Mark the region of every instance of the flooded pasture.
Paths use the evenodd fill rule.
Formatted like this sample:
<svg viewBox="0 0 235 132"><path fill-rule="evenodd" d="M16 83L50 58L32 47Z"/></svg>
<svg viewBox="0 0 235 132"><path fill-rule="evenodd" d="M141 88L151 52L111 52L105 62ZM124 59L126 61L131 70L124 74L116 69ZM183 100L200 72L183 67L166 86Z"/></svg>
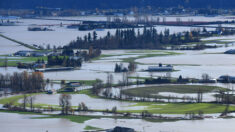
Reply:
<svg viewBox="0 0 235 132"><path fill-rule="evenodd" d="M82 131L85 126L85 124L78 124L65 119L56 118L50 119L32 119L30 118L39 117L43 117L39 115L29 115L10 113L4 113L0 112L0 122L1 132L33 132L31 131L36 132L64 132L66 131L71 132L75 132Z"/></svg>
<svg viewBox="0 0 235 132"><path fill-rule="evenodd" d="M72 94L71 97L71 105L73 106L77 106L81 103L84 102L89 109L102 110L108 109L110 110L114 107L116 106L118 110L126 110L135 109L133 110L140 109L144 109L144 107L143 106L137 107L128 107L128 106L136 104L134 103L124 102L120 101L104 99L100 99L92 98L87 95L83 94ZM60 94L55 94L51 95L45 94L35 95L35 103L38 104L58 105L59 105L59 100ZM19 100L20 102L23 100Z"/></svg>
<svg viewBox="0 0 235 132"><path fill-rule="evenodd" d="M27 48L16 43L6 39L0 36L0 48L1 46L0 51L0 55L7 55L12 54L20 50L31 50Z"/></svg>
<svg viewBox="0 0 235 132"><path fill-rule="evenodd" d="M94 119L86 121L82 124L74 123L65 119L61 119L57 118L53 119L30 119L36 117L41 117L38 115L28 115L9 113L0 113L0 118L1 118L0 122L1 132L13 132L17 131L22 132L47 132L45 131L52 132L62 132L66 131L71 132L79 132L83 131L84 127L87 125L105 129L109 129L118 126L129 127L141 132L163 132L161 131L168 132L199 132L197 131L203 132L214 131L212 132L230 131L234 131L235 129L233 126L235 119L209 119L201 120L187 121L165 122L154 123L139 119L114 119L108 118Z"/></svg>
<svg viewBox="0 0 235 132"><path fill-rule="evenodd" d="M47 17L42 19L19 19L17 25L15 26L1 26L0 32L4 35L14 39L31 45L35 44L44 46L45 48L47 44L58 46L62 46L66 45L73 40L76 40L77 37L83 37L89 33L91 33L96 30L88 31L78 31L78 29L68 29L66 26L70 24L76 24L80 23L80 20L105 20L108 18L104 17L100 16L100 17L91 16L89 17L55 17L49 18L46 21ZM159 33L164 32L165 28L170 30L170 34L176 33L193 30L198 28L187 27L171 26L155 26ZM203 21L225 20L225 18L221 17L212 18L202 17L181 17L183 21L184 20L187 21L193 19ZM27 30L30 25L38 25L47 26L54 31L38 31L34 32L30 31ZM116 30L114 29L105 29L101 31L98 31L97 29L97 33L98 37L102 37L106 35L108 31L112 34L114 34ZM177 17L165 17L171 21L175 21ZM62 19L67 19L78 20L76 21L65 21ZM215 29L213 28L207 28L208 31L213 30ZM140 32L143 32L143 28L139 28ZM60 26L60 24L64 24L64 26ZM132 16L128 18L132 19ZM21 33L16 33L16 32L20 32ZM159 16L155 16L153 17L157 17ZM10 42L6 43L9 44Z"/></svg>
<svg viewBox="0 0 235 132"><path fill-rule="evenodd" d="M233 125L235 119L207 119L203 120L187 121L167 122L159 123L155 122L155 123L142 120L138 119L128 119L130 120L122 119L112 119L104 118L100 120L93 119L86 122L90 124L90 125L98 127L98 126L104 128L111 128L116 126L120 126L133 128L137 131L144 132L199 132L197 131L203 132L207 132L211 131L215 132L228 131L234 131L235 129Z"/></svg>
<svg viewBox="0 0 235 132"><path fill-rule="evenodd" d="M176 71L169 73L173 77L179 77L181 74L183 77L196 78L200 79L203 73L207 73L213 78L217 78L222 75L231 75L235 76L235 66L234 55L222 54L227 50L235 48L233 44L235 41L234 36L213 37L202 39L204 41L218 40L222 42L231 42L231 46L226 46L225 44L215 43L216 44L220 44L221 48L192 51L172 51L178 53L183 53L178 55L164 56L146 57L138 59L139 56L154 53L163 54L170 51L140 50L103 50L101 54L109 56L93 61L84 63L81 69L72 71L48 72L44 72L44 77L53 80L94 80L98 78L106 82L108 72L113 75L114 83L118 83L118 81L123 79L122 73L114 73L115 63L119 63L127 58L138 58L134 60L138 63L137 73L132 73L128 76L134 77L138 76L143 77L151 77L166 76L166 72L157 72L151 73L142 71L153 65L157 65L158 63L169 64L173 64ZM220 118L189 121L166 122L160 123L156 122L154 123L139 119L115 119L105 118L89 120L82 124L71 122L65 119L31 119L31 118L40 116L29 115L25 115L10 113L0 113L0 124L1 132L13 132L17 131L22 132L47 132L65 132L63 131L73 132L82 131L86 125L107 129L117 126L131 127L140 132L195 132L206 132L211 131L215 132L228 131L234 131L235 129L234 125L235 119L224 119ZM67 24L79 23L60 20L21 19L19 23L15 26L1 26L0 31L2 34L22 42L30 44L36 44L45 46L48 44L59 46L63 46L74 40L79 36L82 37L88 33L94 31L79 31L76 29L67 29L66 26L59 27L60 23ZM135 103L125 102L113 100L101 99L92 98L84 94L73 94L71 102L73 106L78 106L79 103L84 102L88 107L90 109L100 110L111 109L116 106L118 110L145 110L145 106L130 106L137 104ZM11 54L19 50L30 50L4 38L0 37L0 55ZM35 95L35 104L59 105L59 98L60 94L54 94L50 95L46 94ZM195 21L207 21L230 20L224 16L212 17L202 17L198 16L194 17L179 17L183 20L187 21L192 19ZM160 32L170 28L170 34L191 30L195 28L188 27L168 26L156 26L155 28ZM55 26L49 26L55 31L40 32L31 32L26 29L33 24L41 25L52 24ZM106 20L106 17L96 17L63 17L60 19L89 20ZM12 67L5 68L0 68L0 73L4 74L25 71L25 69L20 69ZM171 92L160 92L159 95L166 96L176 96L181 97L185 96L196 97L196 94L182 94ZM97 31L98 37L105 36L109 30L112 34L116 33L114 29L106 29L101 31ZM57 90L61 88L61 84L48 84L45 90ZM214 99L213 93L206 93L204 96L205 101L213 101ZM166 20L170 20L175 21L177 17L166 17ZM207 84L212 85L221 86L227 88L228 86L224 84ZM114 90L113 94L118 96L119 90ZM87 113L90 115L98 115L101 113ZM124 67L128 65L126 62L123 62ZM215 28L208 28L209 31ZM27 71L32 72L32 70L28 70Z"/></svg>

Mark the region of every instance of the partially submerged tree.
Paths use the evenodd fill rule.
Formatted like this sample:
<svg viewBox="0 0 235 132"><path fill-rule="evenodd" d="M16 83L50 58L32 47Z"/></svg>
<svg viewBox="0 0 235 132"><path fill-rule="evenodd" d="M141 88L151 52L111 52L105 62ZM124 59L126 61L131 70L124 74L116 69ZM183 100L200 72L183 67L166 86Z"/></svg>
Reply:
<svg viewBox="0 0 235 132"><path fill-rule="evenodd" d="M70 107L71 109L71 104L70 99L71 101L71 95L67 94L61 94L59 98L59 104L61 108L61 114L66 115L70 114L69 113Z"/></svg>
<svg viewBox="0 0 235 132"><path fill-rule="evenodd" d="M26 110L26 106L28 102L28 97L25 93L23 96L23 100L22 104L23 106L23 110Z"/></svg>
<svg viewBox="0 0 235 132"><path fill-rule="evenodd" d="M211 78L210 77L208 74L204 73L203 75L202 73L202 80L206 82L207 81Z"/></svg>
<svg viewBox="0 0 235 132"><path fill-rule="evenodd" d="M112 109L112 113L116 113L117 111L117 107L115 105Z"/></svg>
<svg viewBox="0 0 235 132"><path fill-rule="evenodd" d="M113 76L110 72L109 74L108 72L107 77L106 87L112 87L113 81Z"/></svg>
<svg viewBox="0 0 235 132"><path fill-rule="evenodd" d="M78 111L88 111L88 108L84 102L81 102L78 106Z"/></svg>
<svg viewBox="0 0 235 132"><path fill-rule="evenodd" d="M104 86L103 81L99 79L96 79L95 83L91 86L93 86L92 89L91 89L93 94L98 95L99 91L100 93L101 88L105 87Z"/></svg>
<svg viewBox="0 0 235 132"><path fill-rule="evenodd" d="M128 71L133 72L136 70L137 66L137 65L134 61L130 61L132 62L129 62L128 67Z"/></svg>
<svg viewBox="0 0 235 132"><path fill-rule="evenodd" d="M31 111L34 111L34 103L35 97L33 96L29 96L28 99L28 103L29 101Z"/></svg>

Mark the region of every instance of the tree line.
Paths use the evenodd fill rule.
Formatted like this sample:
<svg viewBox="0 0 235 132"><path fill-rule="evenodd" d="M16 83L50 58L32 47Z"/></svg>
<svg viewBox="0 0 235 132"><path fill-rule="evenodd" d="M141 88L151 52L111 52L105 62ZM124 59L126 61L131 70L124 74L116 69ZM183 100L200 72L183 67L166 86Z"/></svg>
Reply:
<svg viewBox="0 0 235 132"><path fill-rule="evenodd" d="M95 31L91 34L92 33L89 33L82 38L83 37L77 37L77 40L71 42L65 47L70 48L79 49L77 48L85 49L89 49L91 46L95 48L104 49L160 49L168 45L178 45L195 42L199 42L201 37L209 37L211 36L220 34L221 35L231 35L235 34L235 30L229 29L218 28L213 31L208 31L204 28L203 30L197 29L190 31L179 33L170 34L170 30L166 28L164 32L162 32L158 33L157 29L152 27L150 28L145 28L143 29L143 33L140 33L140 29L136 32L134 28L132 29L127 29L123 30L118 28L113 36L110 32L107 32L107 35L103 37L97 38L97 35Z"/></svg>
<svg viewBox="0 0 235 132"><path fill-rule="evenodd" d="M123 63L118 64L117 62L115 65L114 72L116 73L125 72L129 72L127 71L132 72L134 72L136 70L137 66L137 65L134 61L130 61L132 62L129 62L128 67L124 67L123 64Z"/></svg>
<svg viewBox="0 0 235 132"><path fill-rule="evenodd" d="M91 46L102 49L158 49L162 47L164 45L170 44L179 45L184 43L197 42L199 41L199 31L190 32L174 34L170 34L170 30L168 29L167 29L163 32L158 33L156 28L151 27L153 28L144 28L142 33L141 34L139 28L136 34L134 27L133 29L127 29L123 30L117 29L114 35L113 35L109 32L106 33L108 34L104 37L97 39L96 32L94 31L92 36L91 33L89 33L82 38L77 36L77 40L71 42L68 46L69 47L74 48L78 48L87 49Z"/></svg>
<svg viewBox="0 0 235 132"><path fill-rule="evenodd" d="M48 56L48 61L47 65L49 66L53 66L57 65L57 66L72 67L81 67L82 63L82 59L80 58L76 58L64 56Z"/></svg>
<svg viewBox="0 0 235 132"><path fill-rule="evenodd" d="M9 88L13 91L11 92L38 92L44 90L45 86L45 83L43 79L43 74L39 72L37 72L29 73L25 71L21 73L16 72L11 75L9 74L5 74L7 75L0 74L0 88Z"/></svg>
<svg viewBox="0 0 235 132"><path fill-rule="evenodd" d="M94 49L91 47L89 47L89 51L80 51L74 52L72 48L65 46L63 49L62 56L49 56L47 57L48 59L47 65L49 66L53 66L58 65L56 66L73 67L81 67L83 60L86 61L88 61L92 59L101 55L101 50L99 49Z"/></svg>

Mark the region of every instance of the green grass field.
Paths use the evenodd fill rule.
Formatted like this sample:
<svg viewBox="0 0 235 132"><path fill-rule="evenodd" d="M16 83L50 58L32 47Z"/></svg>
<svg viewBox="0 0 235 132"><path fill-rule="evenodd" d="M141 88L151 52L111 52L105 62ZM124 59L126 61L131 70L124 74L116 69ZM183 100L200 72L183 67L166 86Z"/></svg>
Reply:
<svg viewBox="0 0 235 132"><path fill-rule="evenodd" d="M163 96L157 95L160 92L165 92L182 93L182 94L189 93L198 93L198 91L205 93L207 93L211 92L215 90L219 90L226 91L227 89L219 87L213 86L195 85L164 85L162 86L144 87L137 88L125 90L123 90L123 93L127 95L139 97L155 97L164 98Z"/></svg>
<svg viewBox="0 0 235 132"><path fill-rule="evenodd" d="M144 110L146 110L151 113L158 114L184 114L189 112L193 112L197 113L200 111L204 112L205 113L220 113L224 111L226 107L226 106L221 104L207 103L167 103L147 102L139 102L129 101L127 102L135 103L134 105L126 106L127 107L131 109L127 110L118 110L118 112L125 113L125 112L136 113L140 113ZM18 96L14 96L6 98L0 99L0 104L4 104L12 102L15 105L21 105L18 101L23 98L23 95L16 95ZM34 106L35 108L50 107L54 107L55 110L60 110L59 106L57 105L39 104L35 104ZM98 97L93 95L90 91L91 90L84 90L82 91L81 91L77 94L85 94L91 96L89 97L100 98ZM80 119L76 119L75 117L71 117L69 120L72 120L76 122L79 122ZM132 110L132 107L136 107L139 106L142 108L139 110ZM235 106L230 106L229 109L229 111L235 111ZM50 117L53 118L65 118L65 117ZM78 108L76 107L78 106L73 106L74 109ZM105 107L104 110L98 110L101 111L105 111ZM35 94L30 94L33 95L37 95ZM38 93L36 94L40 94L42 93ZM70 117L67 117L66 118L70 118Z"/></svg>
<svg viewBox="0 0 235 132"><path fill-rule="evenodd" d="M144 54L137 57L131 57L122 59L123 62L133 62L138 59L140 59L152 57L164 56L175 55L179 55L182 53L171 52L157 53L151 53L153 52L149 53L147 51L147 54Z"/></svg>
<svg viewBox="0 0 235 132"><path fill-rule="evenodd" d="M103 59L106 57L120 56L127 55L140 55L136 57L130 57L121 59L123 63L124 62L132 62L136 60L137 59L139 59L151 57L163 56L174 55L179 55L182 53L171 52L167 51L151 50L129 50L127 51L123 54L115 54L113 55L103 54L98 57L92 59L93 61Z"/></svg>
<svg viewBox="0 0 235 132"><path fill-rule="evenodd" d="M42 60L43 59L45 61L47 61L47 57L17 57L19 58L11 57L7 57L8 62L7 60L7 66L11 67L15 67L18 65L16 64L20 62L23 63L29 63L37 61L38 59ZM0 67L3 67L5 62L5 58L0 58Z"/></svg>
<svg viewBox="0 0 235 132"><path fill-rule="evenodd" d="M95 127L88 125L83 129L88 130L103 130L101 128Z"/></svg>
<svg viewBox="0 0 235 132"><path fill-rule="evenodd" d="M220 113L224 111L226 107L226 106L221 104L205 103L160 103L140 102L135 105L133 105L133 107L138 106L145 106L147 111L151 113L158 114L184 114L189 112L193 112L197 113L200 111L201 111L208 114L211 113ZM122 112L140 113L143 111L141 110L128 110L126 111L119 111ZM230 106L229 109L229 111L233 111L235 110L235 106Z"/></svg>
<svg viewBox="0 0 235 132"><path fill-rule="evenodd" d="M48 115L50 116L42 117L37 117L32 119L43 119L56 118L60 118L67 119L73 122L79 123L83 123L88 120L95 119L99 118L95 116L82 116L68 115Z"/></svg>

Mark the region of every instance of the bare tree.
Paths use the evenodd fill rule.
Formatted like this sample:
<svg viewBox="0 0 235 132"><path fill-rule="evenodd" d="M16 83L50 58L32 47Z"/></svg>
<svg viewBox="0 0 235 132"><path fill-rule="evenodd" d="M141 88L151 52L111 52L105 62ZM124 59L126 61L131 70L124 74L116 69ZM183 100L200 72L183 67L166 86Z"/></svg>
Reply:
<svg viewBox="0 0 235 132"><path fill-rule="evenodd" d="M211 77L207 74L206 73L202 74L202 80L204 81L208 81L210 78Z"/></svg>
<svg viewBox="0 0 235 132"><path fill-rule="evenodd" d="M71 101L70 103L71 97L71 95L67 94L61 94L59 98L59 104L61 107L61 114L65 115L63 114L68 115L69 113L69 111L71 107Z"/></svg>
<svg viewBox="0 0 235 132"><path fill-rule="evenodd" d="M78 106L78 111L81 111L79 110L84 111L88 111L89 110L85 103L83 102L81 102Z"/></svg>
<svg viewBox="0 0 235 132"><path fill-rule="evenodd" d="M128 77L127 72L123 72L122 77L123 84L125 87L128 83Z"/></svg>
<svg viewBox="0 0 235 132"><path fill-rule="evenodd" d="M137 65L134 61L130 61L132 62L129 62L128 66L128 70L131 72L133 72L137 69Z"/></svg>
<svg viewBox="0 0 235 132"><path fill-rule="evenodd" d="M109 73L108 72L107 79L107 83L106 81L107 87L112 87L113 81L113 75Z"/></svg>
<svg viewBox="0 0 235 132"><path fill-rule="evenodd" d="M47 44L47 50L50 50L51 48L50 44Z"/></svg>
<svg viewBox="0 0 235 132"><path fill-rule="evenodd" d="M136 77L136 80L137 88L140 83L139 77L138 73Z"/></svg>
<svg viewBox="0 0 235 132"><path fill-rule="evenodd" d="M200 103L202 102L203 98L203 93L201 89L199 87L197 94L197 102Z"/></svg>
<svg viewBox="0 0 235 132"><path fill-rule="evenodd" d="M28 100L29 102L31 111L34 111L34 102L35 98L36 97L32 96L27 97L30 98Z"/></svg>
<svg viewBox="0 0 235 132"><path fill-rule="evenodd" d="M153 79L153 72L149 72L150 79Z"/></svg>
<svg viewBox="0 0 235 132"><path fill-rule="evenodd" d="M28 97L25 93L23 96L23 101L22 106L23 104L23 109L26 110L26 106L28 102Z"/></svg>
<svg viewBox="0 0 235 132"><path fill-rule="evenodd" d="M157 20L156 20L159 25L160 19L160 17L157 17Z"/></svg>
<svg viewBox="0 0 235 132"><path fill-rule="evenodd" d="M117 111L117 107L115 105L112 109L112 113L116 113Z"/></svg>

